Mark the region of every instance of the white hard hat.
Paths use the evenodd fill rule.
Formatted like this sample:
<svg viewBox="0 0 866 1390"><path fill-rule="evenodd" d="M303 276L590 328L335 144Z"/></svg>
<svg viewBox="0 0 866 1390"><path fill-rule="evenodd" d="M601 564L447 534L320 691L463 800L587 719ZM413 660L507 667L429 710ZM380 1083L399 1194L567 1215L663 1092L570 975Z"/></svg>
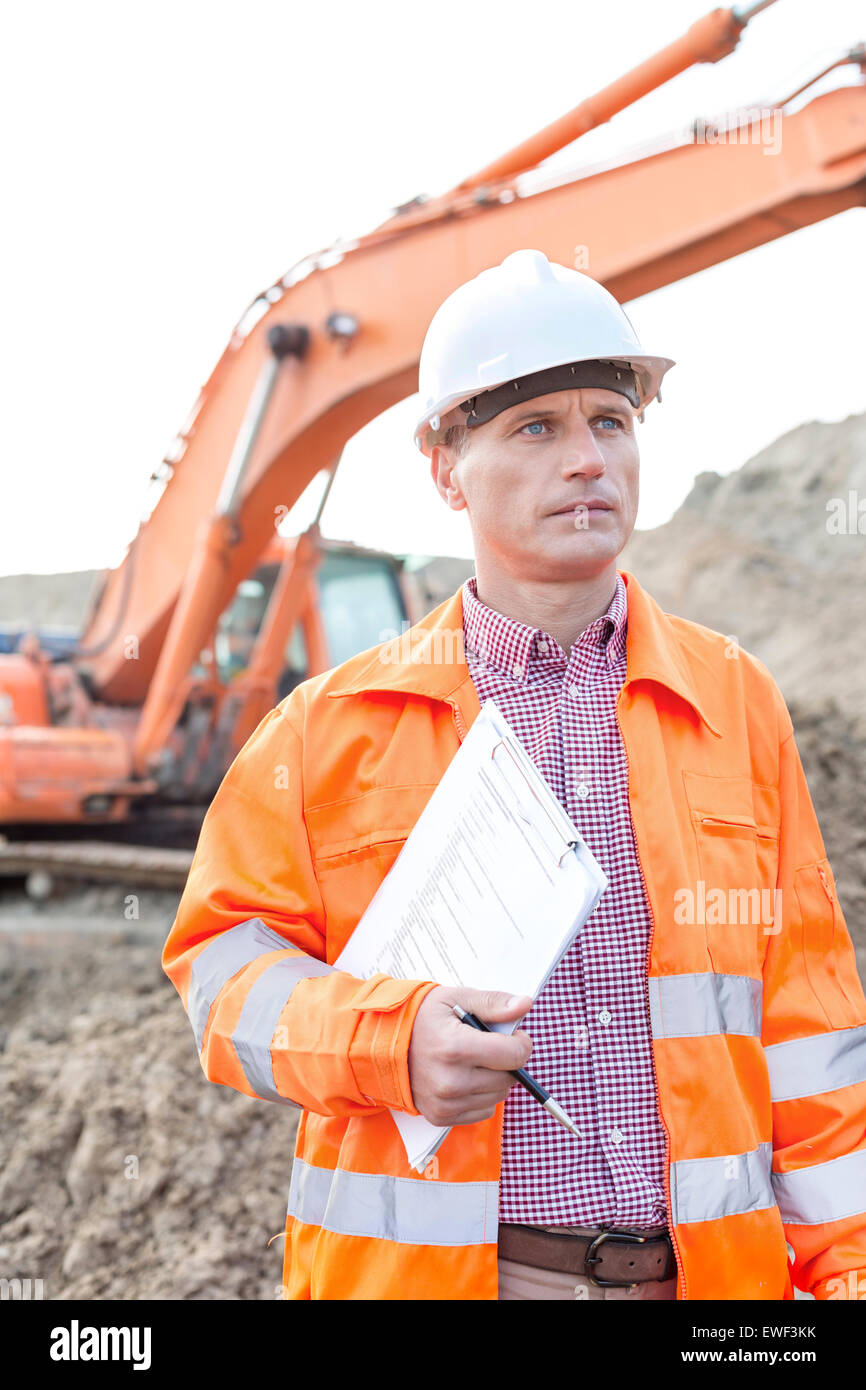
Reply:
<svg viewBox="0 0 866 1390"><path fill-rule="evenodd" d="M624 392L640 412L659 394L662 379L674 360L645 354L628 317L614 296L587 274L549 261L542 251L527 249L511 253L498 265L485 270L456 289L437 310L427 330L419 362L419 389L424 409L414 434L416 446L428 455L445 414L461 404L469 412L468 427L478 425L513 403L568 386L599 385ZM480 395L511 384L515 394ZM570 370L574 363L599 364L592 371ZM534 382L519 382L537 373L546 373ZM556 366L567 373L546 374Z"/></svg>

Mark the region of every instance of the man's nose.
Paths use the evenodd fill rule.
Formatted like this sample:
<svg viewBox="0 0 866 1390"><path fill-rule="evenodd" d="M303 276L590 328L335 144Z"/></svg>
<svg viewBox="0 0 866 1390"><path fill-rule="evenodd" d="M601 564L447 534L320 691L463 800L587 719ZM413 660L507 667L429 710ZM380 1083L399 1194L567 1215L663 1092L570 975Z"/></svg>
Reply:
<svg viewBox="0 0 866 1390"><path fill-rule="evenodd" d="M563 476L568 477L578 474L596 476L605 470L605 460L597 439L585 418L581 417L571 425L565 440L561 465Z"/></svg>

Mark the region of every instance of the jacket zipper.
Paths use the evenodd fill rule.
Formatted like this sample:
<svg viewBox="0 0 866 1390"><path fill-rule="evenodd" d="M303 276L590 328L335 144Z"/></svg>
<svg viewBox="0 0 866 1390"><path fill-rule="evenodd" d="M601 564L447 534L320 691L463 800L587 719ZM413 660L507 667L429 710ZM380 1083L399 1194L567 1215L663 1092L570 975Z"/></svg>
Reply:
<svg viewBox="0 0 866 1390"><path fill-rule="evenodd" d="M670 1134L661 1110L657 1078L653 1051L653 1062L652 1069L657 1111L665 1136L665 1166L664 1179L670 1225L669 1233L678 1271L682 1283L683 1301L687 1299L687 1288L684 1269L675 1234L670 1183L670 1161L671 1149ZM654 913L641 862L637 836L635 832L635 845L636 857L644 889L645 898L650 914L651 927L647 950L645 978L646 984L646 1000L647 1018L650 1025L650 1034L652 1038L651 1015L649 993L649 975L651 956L655 927ZM615 714L620 730L623 748L625 754L630 786L630 759L619 716L620 700L618 696L616 703Z"/></svg>
<svg viewBox="0 0 866 1390"><path fill-rule="evenodd" d="M835 927L835 901L827 878L825 872L819 863L816 868L833 911L833 923Z"/></svg>
<svg viewBox="0 0 866 1390"><path fill-rule="evenodd" d="M698 818L701 824L710 824L741 827L748 829L756 829L755 821L746 822L732 818L723 818L701 814Z"/></svg>
<svg viewBox="0 0 866 1390"><path fill-rule="evenodd" d="M467 728L460 710L456 702L452 702L452 709L454 721L459 740L462 744L467 732Z"/></svg>
<svg viewBox="0 0 866 1390"><path fill-rule="evenodd" d="M778 839L767 826L760 826L754 821L744 821L697 814L696 819L698 824L721 827L732 830L740 829L756 833L757 841L766 840L772 843Z"/></svg>

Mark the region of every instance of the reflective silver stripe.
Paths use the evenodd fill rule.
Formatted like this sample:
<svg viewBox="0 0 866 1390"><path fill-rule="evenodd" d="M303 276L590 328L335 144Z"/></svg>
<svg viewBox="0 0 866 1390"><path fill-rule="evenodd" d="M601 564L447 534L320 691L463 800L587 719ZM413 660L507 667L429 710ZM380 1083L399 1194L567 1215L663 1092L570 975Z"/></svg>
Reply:
<svg viewBox="0 0 866 1390"><path fill-rule="evenodd" d="M671 1164L672 1219L675 1224L718 1219L725 1216L769 1208L776 1204L771 1178L772 1142L760 1143L756 1150L740 1154L677 1161Z"/></svg>
<svg viewBox="0 0 866 1390"><path fill-rule="evenodd" d="M828 1223L864 1213L866 1209L866 1150L859 1150L824 1162L781 1174L773 1173L772 1182L784 1223L810 1225Z"/></svg>
<svg viewBox="0 0 866 1390"><path fill-rule="evenodd" d="M773 1103L824 1093L866 1080L866 1025L806 1037L767 1046L765 1050L769 1071Z"/></svg>
<svg viewBox="0 0 866 1390"><path fill-rule="evenodd" d="M278 1092L274 1080L271 1045L281 1012L296 985L305 978L319 977L333 973L334 967L304 954L276 961L261 974L249 989L232 1040L246 1077L258 1097L290 1104L297 1104Z"/></svg>
<svg viewBox="0 0 866 1390"><path fill-rule="evenodd" d="M291 949L290 943L269 928L259 919L249 919L221 933L198 955L193 963L187 1001L187 1012L194 1032L197 1048L200 1053L211 1005L223 986L246 964L264 954L278 950Z"/></svg>
<svg viewBox="0 0 866 1390"><path fill-rule="evenodd" d="M497 1243L499 1182L442 1182L420 1178L418 1180L319 1168L296 1159L293 1165L287 1213L305 1223L339 1234L377 1238L399 1243L441 1246L465 1246Z"/></svg>
<svg viewBox="0 0 866 1390"><path fill-rule="evenodd" d="M657 1038L734 1034L760 1037L761 1027L762 981L746 976L709 973L649 977L649 996L652 1036Z"/></svg>

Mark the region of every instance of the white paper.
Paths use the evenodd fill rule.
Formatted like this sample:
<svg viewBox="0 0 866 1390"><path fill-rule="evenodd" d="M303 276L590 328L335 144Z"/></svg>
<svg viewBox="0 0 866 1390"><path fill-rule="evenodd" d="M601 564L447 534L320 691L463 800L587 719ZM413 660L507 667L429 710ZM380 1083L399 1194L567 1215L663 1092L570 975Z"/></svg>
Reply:
<svg viewBox="0 0 866 1390"><path fill-rule="evenodd" d="M334 966L365 979L379 972L398 979L419 979L537 997L608 885L607 877L492 699L487 700ZM405 1143L410 1164L420 1172L448 1133L421 1117L394 1111L393 1115ZM491 1024L497 1031L512 1032L516 1024Z"/></svg>

